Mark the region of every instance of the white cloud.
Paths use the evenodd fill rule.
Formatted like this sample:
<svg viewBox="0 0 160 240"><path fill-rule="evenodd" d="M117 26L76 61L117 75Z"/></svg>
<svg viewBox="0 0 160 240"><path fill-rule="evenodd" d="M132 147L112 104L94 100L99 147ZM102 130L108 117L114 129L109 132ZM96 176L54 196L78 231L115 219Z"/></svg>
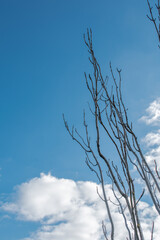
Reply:
<svg viewBox="0 0 160 240"><path fill-rule="evenodd" d="M42 227L28 239L45 240L54 239L58 240L63 239L70 240L75 239L80 240L85 240L98 239L101 234L101 222L105 217L105 211L102 211L104 204L98 197L96 191L96 183L88 182L74 182L73 180L63 179L58 179L50 175L41 174L40 178L34 178L27 182L22 184L16 188L16 201L14 202L3 204L3 210L8 212L15 213L20 220L33 221L39 221L42 223Z"/></svg>
<svg viewBox="0 0 160 240"><path fill-rule="evenodd" d="M146 135L142 140L142 142L146 145L148 149L146 150L148 150L145 155L145 157L148 163L149 163L153 170L155 170L155 161L156 161L158 169L160 168L160 129L156 130L155 132L151 132Z"/></svg>
<svg viewBox="0 0 160 240"><path fill-rule="evenodd" d="M110 224L107 218L104 202L98 197L96 190L97 184L92 182L81 182L83 181L76 182L72 180L64 179L58 179L50 175L41 174L40 178L34 178L27 182L20 185L16 188L16 197L14 201L8 203L4 203L2 207L5 212L16 214L19 220L30 221L37 221L41 222L41 227L27 238L22 240L91 240L99 240L104 239L101 226L102 220L105 220L108 232L109 234ZM156 214L154 209L146 203L140 202L139 206L142 224L145 230L146 240L150 239L150 234L152 218L157 220ZM122 215L119 214L116 205L109 202L115 226L115 238L119 240L125 239L126 235ZM110 185L105 185L106 189L107 197L111 197L115 202ZM160 235L160 231L158 228L156 231L157 236ZM99 193L100 192L100 185L99 188ZM158 237L154 239L158 240Z"/></svg>
<svg viewBox="0 0 160 240"><path fill-rule="evenodd" d="M145 142L146 143L148 147L153 147L155 145L160 145L160 129L156 132L151 132L146 135L143 140L143 142Z"/></svg>
<svg viewBox="0 0 160 240"><path fill-rule="evenodd" d="M157 129L156 130L149 132L142 140L143 144L144 142L147 148L148 148L146 153L145 156L145 157L147 161L150 165L152 168L154 172L155 168L155 160L159 171L160 169L160 129L155 128ZM155 101L151 102L149 106L146 110L146 113L147 111L148 115L142 117L140 120L144 121L147 125L150 124L154 126L159 126L160 122L160 98L157 98Z"/></svg>
<svg viewBox="0 0 160 240"><path fill-rule="evenodd" d="M71 180L63 179L58 179L49 175L41 174L40 178L33 178L28 182L24 183L17 187L17 199L16 203L9 203L4 204L3 208L8 211L17 213L19 218L26 220L36 221L40 221L45 217L51 217L53 214L56 222L56 218L60 218L61 215L67 211L71 205L79 204L74 202L78 199L78 193L75 182Z"/></svg>
<svg viewBox="0 0 160 240"><path fill-rule="evenodd" d="M149 124L156 125L160 125L160 98L157 98L155 101L151 102L151 103L147 109L146 108L147 115L142 117L140 120L144 121L148 126Z"/></svg>

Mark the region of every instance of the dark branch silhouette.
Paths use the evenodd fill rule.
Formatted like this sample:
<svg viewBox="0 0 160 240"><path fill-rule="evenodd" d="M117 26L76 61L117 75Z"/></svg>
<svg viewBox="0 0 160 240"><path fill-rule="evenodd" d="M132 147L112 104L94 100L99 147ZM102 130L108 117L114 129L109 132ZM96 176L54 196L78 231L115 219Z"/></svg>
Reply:
<svg viewBox="0 0 160 240"><path fill-rule="evenodd" d="M97 193L101 199L105 204L106 210L110 224L110 230L108 233L104 221L102 223L102 228L105 240L115 240L115 228L116 228L111 211L110 204L114 204L123 218L126 231L126 239L131 240L144 240L143 231L139 214L139 210L138 206L140 201L144 195L145 189L139 194L134 180L135 172L143 183L158 214L160 215L160 174L158 171L156 160L154 169L148 164L139 143L132 124L129 119L127 109L123 100L121 84L122 84L121 70L117 68L116 71L113 70L111 62L109 66L110 77L103 77L102 71L94 52L92 38L92 32L89 28L86 35L84 35L84 41L89 53L89 60L92 66L93 72L92 74L84 74L87 88L91 97L92 103L88 105L94 122L95 138L91 143L88 126L86 120L85 111L83 118L83 123L85 131L85 136L82 136L74 126L70 129L67 122L63 116L65 126L72 139L77 142L84 151L86 155L86 163L90 170L95 173L102 187L102 197L97 188ZM157 14L158 19L154 18L153 9L150 4L149 0L147 0L149 11L148 19L153 23L160 43L160 9L159 0L155 6L158 12ZM109 140L114 147L118 157L111 160L108 157L106 151L104 151L104 146ZM111 184L114 200L110 199L105 188L106 179ZM153 240L154 230L154 221L151 227L151 240Z"/></svg>
<svg viewBox="0 0 160 240"><path fill-rule="evenodd" d="M160 1L158 0L156 2L154 7L154 9L151 5L149 0L147 0L147 2L149 10L149 15L147 15L148 18L153 24L157 34L159 42L160 42ZM154 16L154 11L155 9L157 13L156 12Z"/></svg>

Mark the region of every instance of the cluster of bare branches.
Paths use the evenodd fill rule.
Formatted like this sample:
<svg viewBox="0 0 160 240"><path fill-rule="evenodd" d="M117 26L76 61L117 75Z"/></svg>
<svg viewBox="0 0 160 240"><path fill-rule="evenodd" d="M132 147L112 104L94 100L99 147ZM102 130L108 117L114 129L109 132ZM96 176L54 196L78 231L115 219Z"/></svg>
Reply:
<svg viewBox="0 0 160 240"><path fill-rule="evenodd" d="M87 123L84 111L84 122L85 136L82 136L74 127L70 129L64 117L65 126L71 137L79 144L86 154L86 162L89 168L97 175L102 187L102 194L101 198L104 202L110 223L110 233L107 233L104 222L102 225L104 236L106 240L110 239L115 240L115 225L110 207L109 201L105 187L105 180L107 177L111 184L113 193L116 200L116 205L124 220L124 224L127 234L126 239L131 240L144 240L143 231L139 215L138 204L144 194L145 189L143 189L139 197L136 188L136 184L134 180L133 168L137 172L149 194L158 214L160 214L160 181L159 174L157 169L157 165L155 162L155 171L150 167L145 158L140 147L139 143L132 126L128 119L128 114L122 97L121 84L121 70L117 69L115 74L110 63L110 70L111 78L102 76L101 68L94 54L92 39L92 31L87 29L87 36L84 36L84 40L89 52L89 60L93 68L93 74L85 75L86 85L91 96L92 104L90 110L94 119L95 127L95 134L96 138L94 144L91 140ZM108 141L108 139L112 142L118 157L117 159L110 161L107 156L102 145ZM153 239L154 223L153 224L151 234L151 239ZM118 76L118 80L117 82L116 76Z"/></svg>
<svg viewBox="0 0 160 240"><path fill-rule="evenodd" d="M155 8L157 12L156 16L158 17L155 17L153 11L153 7L151 5L149 0L147 0L148 5L149 9L149 15L146 16L149 18L149 19L154 25L158 38L158 39L160 43L160 0L155 1L158 3L155 3Z"/></svg>

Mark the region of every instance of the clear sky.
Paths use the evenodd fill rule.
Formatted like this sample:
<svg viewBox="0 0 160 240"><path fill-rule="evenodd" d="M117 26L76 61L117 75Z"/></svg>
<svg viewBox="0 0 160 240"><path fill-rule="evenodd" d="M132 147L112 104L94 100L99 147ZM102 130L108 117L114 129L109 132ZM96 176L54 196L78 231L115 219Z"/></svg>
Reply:
<svg viewBox="0 0 160 240"><path fill-rule="evenodd" d="M65 130L62 118L62 112L70 124L74 123L80 130L82 126L83 108L87 109L88 93L86 89L84 78L84 71L89 72L90 68L88 60L88 53L83 41L83 35L88 27L92 27L95 52L104 72L109 75L109 62L112 61L113 66L122 68L124 98L139 138L143 138L149 130L145 125L138 121L150 103L159 97L160 82L159 77L160 73L159 62L158 42L152 25L145 16L148 12L146 1L133 0L135 1L83 0L0 0L0 117L0 203L8 201L12 198L17 198L15 187L34 178L43 179L44 175L39 178L41 172L46 174L50 173L57 178L71 179L75 181L96 181L95 177L86 166L83 152L70 138ZM30 233L36 231L40 225L41 217L36 221L17 220L17 215L7 215L2 211L0 215L0 235L2 240L20 240L30 236ZM52 238L56 240L61 238Z"/></svg>

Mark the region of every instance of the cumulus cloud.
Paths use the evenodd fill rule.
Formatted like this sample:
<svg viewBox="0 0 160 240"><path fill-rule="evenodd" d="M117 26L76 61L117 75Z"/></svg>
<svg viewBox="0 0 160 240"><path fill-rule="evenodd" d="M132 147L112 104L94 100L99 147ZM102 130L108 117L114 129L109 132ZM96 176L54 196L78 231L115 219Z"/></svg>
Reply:
<svg viewBox="0 0 160 240"><path fill-rule="evenodd" d="M160 145L160 129L158 130L156 131L158 132L151 132L146 135L143 140L143 142L145 142L146 143L148 147L152 147L156 145Z"/></svg>
<svg viewBox="0 0 160 240"><path fill-rule="evenodd" d="M153 169L155 169L155 165L154 161L158 162L157 163L158 168L160 168L160 129L158 129L156 128L155 130L148 133L142 140L142 141L147 147L148 148L146 153L145 156L147 161ZM157 98L156 100L152 102L146 110L146 113L147 111L148 115L142 117L141 120L145 121L146 124L150 124L155 126L159 126L160 122L160 98Z"/></svg>
<svg viewBox="0 0 160 240"><path fill-rule="evenodd" d="M54 239L58 240L62 239L71 240L73 239L82 240L100 239L101 233L101 222L105 217L105 211L101 210L104 208L103 203L98 197L96 190L96 183L90 182L74 182L73 180L65 179L58 179L50 175L41 174L40 178L32 178L29 182L23 183L16 188L16 200L13 202L3 204L3 210L16 214L19 219L29 221L39 221L42 223L42 227L28 239L45 240Z"/></svg>
<svg viewBox="0 0 160 240"><path fill-rule="evenodd" d="M143 141L149 148L146 154L145 155L147 161L154 170L155 168L155 160L159 169L160 165L160 135L160 130L157 130L157 132L151 132L146 135L143 140Z"/></svg>
<svg viewBox="0 0 160 240"><path fill-rule="evenodd" d="M151 131L142 139L142 143L144 143L147 148L147 150L145 154L145 158L155 174L156 178L157 176L157 174L155 172L155 160L157 164L158 173L160 170L160 129L156 129L160 126L160 98L158 98L151 102L149 106L146 110L147 115L141 117L140 120L145 122L147 125L151 125L152 127ZM153 126L155 127L157 127L153 129Z"/></svg>
<svg viewBox="0 0 160 240"><path fill-rule="evenodd" d="M15 198L14 201L4 203L1 208L6 212L15 214L19 220L28 221L36 221L41 222L41 227L35 232L23 240L91 240L99 240L104 239L102 231L102 220L104 220L109 234L110 224L107 217L104 202L99 197L96 191L97 185L100 193L100 187L96 183L80 181L76 182L68 179L59 179L49 174L41 174L39 178L34 178L27 182L23 183L16 188ZM140 215L143 227L145 230L145 239L150 239L151 225L153 219L157 221L157 216L153 207L146 203L140 201L139 206ZM116 239L124 240L126 236L122 215L118 211L116 205L109 202L113 218L116 228ZM114 202L112 190L110 185L105 185L107 197L112 199ZM155 234L160 235L160 230L157 229ZM158 240L158 236L154 238ZM130 222L128 218L129 224L130 226Z"/></svg>
<svg viewBox="0 0 160 240"><path fill-rule="evenodd" d="M151 102L149 106L146 110L147 115L144 116L139 120L144 121L148 126L149 124L156 125L160 125L160 98L157 98L155 101Z"/></svg>

